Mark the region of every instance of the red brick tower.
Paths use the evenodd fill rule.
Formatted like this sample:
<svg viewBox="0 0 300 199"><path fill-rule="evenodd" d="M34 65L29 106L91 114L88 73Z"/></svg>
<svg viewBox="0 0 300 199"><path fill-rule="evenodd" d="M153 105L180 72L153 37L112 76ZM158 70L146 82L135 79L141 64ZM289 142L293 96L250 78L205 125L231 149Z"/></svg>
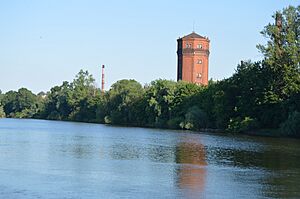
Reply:
<svg viewBox="0 0 300 199"><path fill-rule="evenodd" d="M198 85L208 85L208 74L209 52L209 44L210 40L206 37L203 37L193 32L192 33L177 40L178 44L177 54L178 56L177 80L177 81L181 80L197 84Z"/></svg>

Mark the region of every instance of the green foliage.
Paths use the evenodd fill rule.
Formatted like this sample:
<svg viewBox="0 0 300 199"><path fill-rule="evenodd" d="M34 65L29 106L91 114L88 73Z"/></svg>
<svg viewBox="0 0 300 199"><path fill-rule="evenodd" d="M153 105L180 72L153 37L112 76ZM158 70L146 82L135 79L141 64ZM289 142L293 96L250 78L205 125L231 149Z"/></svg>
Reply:
<svg viewBox="0 0 300 199"><path fill-rule="evenodd" d="M100 91L94 86L95 82L94 78L86 71L81 70L76 76L74 80L70 83L65 81L61 86L57 86L53 87L46 97L44 110L40 113L40 117L50 119L65 120L69 120L91 122L96 122L97 120L96 114L99 113L99 105L102 101Z"/></svg>
<svg viewBox="0 0 300 199"><path fill-rule="evenodd" d="M104 119L104 123L107 124L111 124L111 118L109 116L105 116Z"/></svg>
<svg viewBox="0 0 300 199"><path fill-rule="evenodd" d="M86 71L80 70L80 71L76 76L72 83L69 85L69 89L66 94L66 97L67 103L70 108L69 110L71 111L68 116L68 119L78 121L92 121L95 116L96 112L97 102L100 97L100 91L96 89L95 84L95 79Z"/></svg>
<svg viewBox="0 0 300 199"><path fill-rule="evenodd" d="M272 24L268 24L261 33L269 40L266 45L257 45L258 49L262 52L265 57L265 63L269 70L269 83L270 88L269 93L272 97L278 101L281 101L288 98L292 94L300 91L300 72L299 74L300 66L300 52L299 48L300 34L300 6L296 7L290 6L281 12L277 11L273 18L277 19L277 23Z"/></svg>
<svg viewBox="0 0 300 199"><path fill-rule="evenodd" d="M0 118L4 118L6 116L2 105L2 100L4 96L2 93L1 88L0 91Z"/></svg>
<svg viewBox="0 0 300 199"><path fill-rule="evenodd" d="M183 129L192 130L200 130L198 129L203 128L207 127L208 119L206 113L196 106L192 106L186 112L184 121L180 123L180 127Z"/></svg>
<svg viewBox="0 0 300 199"><path fill-rule="evenodd" d="M2 93L1 88L0 91L0 104L1 106L2 100L4 96Z"/></svg>
<svg viewBox="0 0 300 199"><path fill-rule="evenodd" d="M44 118L50 119L67 120L69 117L69 115L72 111L69 101L69 99L71 95L71 88L69 83L65 81L61 86L56 86L52 88L51 89L45 100L45 106L44 110L41 114L41 117Z"/></svg>
<svg viewBox="0 0 300 199"><path fill-rule="evenodd" d="M36 95L32 93L32 92L25 88L22 88L17 91L10 91L5 94L2 100L3 108L5 113L7 117L11 117L30 118L34 116L39 110L39 104Z"/></svg>
<svg viewBox="0 0 300 199"><path fill-rule="evenodd" d="M0 106L0 118L4 118L6 116L2 106Z"/></svg>
<svg viewBox="0 0 300 199"><path fill-rule="evenodd" d="M7 92L4 96L2 100L3 107L5 112L7 116L12 116L17 109L17 92L13 91L8 91L10 92Z"/></svg>
<svg viewBox="0 0 300 199"><path fill-rule="evenodd" d="M134 107L136 102L143 96L144 92L144 91L141 85L137 81L133 80L120 80L112 85L110 90L108 93L107 98L108 98L107 102L108 114L105 121L114 124L135 124L136 122L134 115L133 107Z"/></svg>
<svg viewBox="0 0 300 199"><path fill-rule="evenodd" d="M286 121L281 124L281 128L280 128L282 135L288 136L299 137L300 137L300 112L296 111L295 111L291 113L290 112L289 116Z"/></svg>
<svg viewBox="0 0 300 199"><path fill-rule="evenodd" d="M168 121L171 117L171 113L172 105L174 98L175 87L176 83L174 81L164 80L159 79L155 81L151 82L150 86L146 88L146 92L145 96L146 100L146 105L145 112L146 110L146 115L148 115L146 123L150 126L161 127L167 127L167 123Z"/></svg>
<svg viewBox="0 0 300 199"><path fill-rule="evenodd" d="M192 98L191 97L201 92L205 88L194 84L185 82L184 81L180 81L175 84L174 97L171 107L170 113L171 117L174 116L180 116L182 119L186 113L186 109L187 111L190 107L195 105L196 103L197 105L197 101Z"/></svg>
<svg viewBox="0 0 300 199"><path fill-rule="evenodd" d="M171 129L178 129L180 127L182 129L184 128L180 126L182 125L180 125L184 119L185 118L180 117L176 117L174 118L169 119L167 123L167 127Z"/></svg>
<svg viewBox="0 0 300 199"><path fill-rule="evenodd" d="M239 117L231 119L230 120L228 126L226 130L229 132L236 133L247 132L245 131L256 129L258 126L258 124L256 120L252 118L248 117L246 117L242 119Z"/></svg>

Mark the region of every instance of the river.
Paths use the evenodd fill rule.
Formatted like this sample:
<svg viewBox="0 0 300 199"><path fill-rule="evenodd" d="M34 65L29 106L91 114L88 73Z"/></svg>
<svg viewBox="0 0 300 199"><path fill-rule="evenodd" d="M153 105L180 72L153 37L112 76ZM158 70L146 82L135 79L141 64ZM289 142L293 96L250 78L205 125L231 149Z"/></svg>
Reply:
<svg viewBox="0 0 300 199"><path fill-rule="evenodd" d="M10 199L59 198L185 198L300 198L300 140L294 139L270 138L217 134L138 128L117 127L95 124L38 120L14 119L0 119L0 198Z"/></svg>

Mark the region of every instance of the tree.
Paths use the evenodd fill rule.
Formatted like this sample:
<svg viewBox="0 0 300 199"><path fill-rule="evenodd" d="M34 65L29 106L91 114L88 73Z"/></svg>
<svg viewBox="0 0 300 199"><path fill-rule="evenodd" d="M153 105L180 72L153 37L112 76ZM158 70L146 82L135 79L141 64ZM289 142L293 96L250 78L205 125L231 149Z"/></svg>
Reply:
<svg viewBox="0 0 300 199"><path fill-rule="evenodd" d="M281 124L281 131L283 135L286 135L296 137L300 137L300 112L296 111L295 111L291 113L290 114L286 121Z"/></svg>
<svg viewBox="0 0 300 199"><path fill-rule="evenodd" d="M4 118L6 116L2 106L0 104L0 118Z"/></svg>
<svg viewBox="0 0 300 199"><path fill-rule="evenodd" d="M190 107L195 107L199 103L191 97L193 96L201 92L202 92L205 87L199 86L195 84L186 82L184 81L180 81L175 84L174 97L171 104L170 105L170 117L168 123L168 127L171 128L178 129L185 119L187 112L189 112Z"/></svg>
<svg viewBox="0 0 300 199"><path fill-rule="evenodd" d="M265 57L264 63L269 70L269 93L268 91L269 98L281 101L288 98L292 94L300 91L300 20L300 6L296 7L290 6L288 8L284 8L282 12L278 11L273 16L275 23L267 25L261 33L267 38L269 39L266 45L257 45L258 49L262 52Z"/></svg>
<svg viewBox="0 0 300 199"><path fill-rule="evenodd" d="M159 79L159 80L154 81L146 88L146 92L145 96L147 103L145 110L147 114L147 124L150 126L161 127L165 127L167 126L167 122L171 119L171 114L172 106L174 98L174 94L176 86L176 82L167 80L163 80Z"/></svg>
<svg viewBox="0 0 300 199"><path fill-rule="evenodd" d="M3 105L4 112L6 113L6 116L11 117L26 118L30 118L32 117L38 112L39 106L36 95L34 94L29 90L25 88L20 88L17 92L15 91L10 91L5 94L2 101Z"/></svg>
<svg viewBox="0 0 300 199"><path fill-rule="evenodd" d="M0 105L1 103L3 98L3 94L1 88L0 90Z"/></svg>
<svg viewBox="0 0 300 199"><path fill-rule="evenodd" d="M132 80L122 80L118 81L112 85L107 95L108 99L107 108L108 106L108 115L107 115L110 119L111 123L116 124L133 124L137 123L136 118L136 112L132 109L135 105L135 103L139 101L143 95L144 94L144 90L141 85L137 81L130 79ZM144 110L139 110L142 111Z"/></svg>
<svg viewBox="0 0 300 199"><path fill-rule="evenodd" d="M201 128L205 128L207 125L207 118L208 120L206 113L203 111L197 106L193 106L188 109L186 114L185 115L185 119L184 121L180 123L181 128L191 130L197 130Z"/></svg>
<svg viewBox="0 0 300 199"><path fill-rule="evenodd" d="M17 112L17 105L16 101L17 97L17 92L15 91L8 91L4 96L2 100L2 103L4 111L5 112L7 117L13 117L15 112Z"/></svg>
<svg viewBox="0 0 300 199"><path fill-rule="evenodd" d="M70 95L70 91L71 93L70 84L66 81L65 80L61 86L56 86L52 88L51 89L45 100L45 106L44 110L41 114L41 117L46 119L63 120L67 120L72 110L68 100L71 94Z"/></svg>
<svg viewBox="0 0 300 199"><path fill-rule="evenodd" d="M5 114L2 104L3 95L1 89L0 90L0 118L6 117L5 116Z"/></svg>
<svg viewBox="0 0 300 199"><path fill-rule="evenodd" d="M35 112L37 108L37 99L35 94L34 94L29 90L25 88L22 88L18 90L17 95L17 107L18 111L21 111L25 109L30 109Z"/></svg>
<svg viewBox="0 0 300 199"><path fill-rule="evenodd" d="M95 87L95 80L91 74L87 71L80 70L80 71L76 76L72 83L70 85L70 93L69 91L70 96L68 98L68 102L71 107L71 112L69 116L69 119L77 121L86 121L84 122L95 120L96 116L96 112L97 102L98 101L94 99L99 99L100 95L100 91Z"/></svg>
<svg viewBox="0 0 300 199"><path fill-rule="evenodd" d="M179 115L184 115L189 107L193 106L194 102L190 100L189 101L190 97L201 92L205 87L202 87L195 84L182 81L180 81L176 83L174 93L174 97L173 101L171 105L171 114L172 116Z"/></svg>
<svg viewBox="0 0 300 199"><path fill-rule="evenodd" d="M40 114L42 118L54 119L59 120L69 120L89 122L96 122L96 116L98 109L98 104L100 101L100 92L95 86L95 79L86 71L81 70L76 76L74 80L70 83L66 81L60 86L56 86L51 89L50 93L46 95L45 100L45 107L44 111ZM40 93L40 97L45 96L43 93Z"/></svg>

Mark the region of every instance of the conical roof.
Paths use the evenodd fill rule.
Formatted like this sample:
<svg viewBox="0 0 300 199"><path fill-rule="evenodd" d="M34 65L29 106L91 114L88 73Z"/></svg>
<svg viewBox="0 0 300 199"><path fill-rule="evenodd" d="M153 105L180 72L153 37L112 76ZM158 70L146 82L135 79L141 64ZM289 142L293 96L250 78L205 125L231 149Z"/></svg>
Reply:
<svg viewBox="0 0 300 199"><path fill-rule="evenodd" d="M192 32L192 33L185 36L182 38L199 38L206 39L206 38L194 32Z"/></svg>

